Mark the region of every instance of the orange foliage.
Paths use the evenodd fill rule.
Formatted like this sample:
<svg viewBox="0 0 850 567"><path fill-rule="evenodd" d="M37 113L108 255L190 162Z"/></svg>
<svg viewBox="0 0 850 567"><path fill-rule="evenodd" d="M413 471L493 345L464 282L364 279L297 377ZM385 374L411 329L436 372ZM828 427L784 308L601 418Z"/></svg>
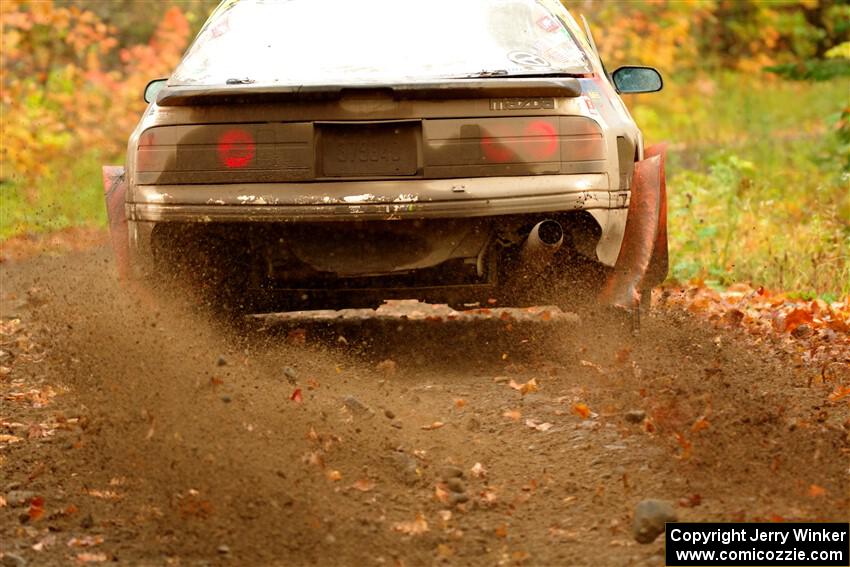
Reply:
<svg viewBox="0 0 850 567"><path fill-rule="evenodd" d="M2 97L0 101L4 118L0 164L4 174L28 183L32 200L37 196L36 180L43 175L61 173L47 169L74 162L83 151L100 150L109 160L119 156L129 135L145 106L141 95L149 79L168 76L179 60L189 38L190 26L182 11L175 7L167 11L148 43L124 48L118 52L120 63L117 67L107 61L117 48L116 31L92 12L75 6L58 7L51 1L29 2L6 0L0 4L2 23Z"/></svg>

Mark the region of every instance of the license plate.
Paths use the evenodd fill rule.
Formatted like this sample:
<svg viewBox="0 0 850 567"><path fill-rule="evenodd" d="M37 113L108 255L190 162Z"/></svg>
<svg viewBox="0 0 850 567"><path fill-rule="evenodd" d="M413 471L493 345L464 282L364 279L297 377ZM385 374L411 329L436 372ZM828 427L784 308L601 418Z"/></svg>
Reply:
<svg viewBox="0 0 850 567"><path fill-rule="evenodd" d="M329 177L390 176L408 176L417 174L417 136L420 130L420 123L394 123L390 124L351 125L330 124L320 125L321 141L321 169L324 176Z"/></svg>

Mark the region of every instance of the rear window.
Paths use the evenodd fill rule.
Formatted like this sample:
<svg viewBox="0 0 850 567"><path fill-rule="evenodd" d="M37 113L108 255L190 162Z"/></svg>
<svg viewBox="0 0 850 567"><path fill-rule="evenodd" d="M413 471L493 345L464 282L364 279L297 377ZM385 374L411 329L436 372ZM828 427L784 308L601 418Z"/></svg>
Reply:
<svg viewBox="0 0 850 567"><path fill-rule="evenodd" d="M560 17L569 17L545 0L429 0L413 2L399 0L238 0L224 2L208 21L170 80L171 85L219 85L235 79L261 84L286 85L338 85L412 83L448 78L553 74L582 74L591 72L587 58Z"/></svg>

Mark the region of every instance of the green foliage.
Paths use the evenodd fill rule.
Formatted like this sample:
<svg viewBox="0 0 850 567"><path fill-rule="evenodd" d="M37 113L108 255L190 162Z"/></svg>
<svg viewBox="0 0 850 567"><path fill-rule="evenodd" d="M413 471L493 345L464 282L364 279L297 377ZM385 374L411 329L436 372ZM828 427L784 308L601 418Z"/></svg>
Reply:
<svg viewBox="0 0 850 567"><path fill-rule="evenodd" d="M105 226L106 214L100 172L104 157L98 152L90 150L69 164L69 170L50 169L37 181L38 187L34 188L22 181L8 181L0 185L0 241L24 233L49 232L73 226Z"/></svg>
<svg viewBox="0 0 850 567"><path fill-rule="evenodd" d="M673 143L668 168L670 208L671 276L679 280L702 279L725 285L746 279L760 285L817 294L850 292L850 136L850 112L846 81L836 80L814 84L772 80L766 75L746 79L738 74L727 74L683 85L673 85L665 98L644 96L633 102L633 113L650 140L670 139Z"/></svg>
<svg viewBox="0 0 850 567"><path fill-rule="evenodd" d="M821 81L841 77L846 77L850 78L850 59L828 59L824 60L809 60L798 63L785 64L765 67L765 70L783 77L795 80L802 80Z"/></svg>

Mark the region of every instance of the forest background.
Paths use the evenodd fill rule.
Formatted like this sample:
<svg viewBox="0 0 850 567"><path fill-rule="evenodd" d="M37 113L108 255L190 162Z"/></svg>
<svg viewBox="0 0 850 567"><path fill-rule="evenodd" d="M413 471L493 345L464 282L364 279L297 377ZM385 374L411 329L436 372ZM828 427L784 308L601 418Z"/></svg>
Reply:
<svg viewBox="0 0 850 567"><path fill-rule="evenodd" d="M666 79L665 90L658 94L625 97L648 142L667 140L671 143L668 177L671 219L671 279L722 288L739 281L786 290L805 298L818 296L830 301L850 293L850 96L850 0L563 0L576 16L583 14L589 19L608 69L627 63L659 67ZM105 221L100 172L101 163L123 163L127 137L144 109L142 92L148 80L168 75L217 2L213 0L149 1L139 0L4 0L0 5L2 24L0 57L0 244L58 231L103 230Z"/></svg>

